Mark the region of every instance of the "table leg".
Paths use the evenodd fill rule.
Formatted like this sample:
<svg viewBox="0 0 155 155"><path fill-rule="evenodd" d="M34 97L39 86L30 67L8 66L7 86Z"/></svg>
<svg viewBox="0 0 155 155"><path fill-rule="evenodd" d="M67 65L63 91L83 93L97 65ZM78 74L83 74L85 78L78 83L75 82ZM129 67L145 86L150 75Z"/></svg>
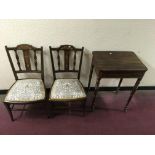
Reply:
<svg viewBox="0 0 155 155"><path fill-rule="evenodd" d="M92 64L91 67L89 77L88 87L88 91L87 92L89 91L90 87L90 85L92 77L94 66Z"/></svg>
<svg viewBox="0 0 155 155"><path fill-rule="evenodd" d="M137 89L140 82L142 78L138 78L132 90L127 102L124 108L124 111L127 112L128 110L128 106L133 96Z"/></svg>
<svg viewBox="0 0 155 155"><path fill-rule="evenodd" d="M116 92L117 94L119 90L122 82L123 80L123 78L121 78L118 85Z"/></svg>
<svg viewBox="0 0 155 155"><path fill-rule="evenodd" d="M98 90L100 81L100 77L97 77L95 88L93 102L92 100L91 110L94 111L95 109L95 101Z"/></svg>

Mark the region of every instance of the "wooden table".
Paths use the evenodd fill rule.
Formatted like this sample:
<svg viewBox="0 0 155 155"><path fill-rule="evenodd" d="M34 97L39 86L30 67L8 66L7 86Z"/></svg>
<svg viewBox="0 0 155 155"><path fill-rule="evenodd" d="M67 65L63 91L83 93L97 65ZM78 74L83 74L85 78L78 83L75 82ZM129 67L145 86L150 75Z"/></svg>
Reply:
<svg viewBox="0 0 155 155"><path fill-rule="evenodd" d="M138 86L144 75L147 70L147 68L139 59L134 52L126 51L93 51L93 56L91 68L89 78L88 86L88 90L90 89L90 85L92 77L93 70L94 68L97 76L94 94L94 96L91 107L92 111L94 110L95 106L95 100L98 90L101 78L120 78L119 85L118 83L117 91L118 91L121 85L123 78L137 78L137 80L132 90L130 95L124 108L124 111L127 112L128 108L128 106Z"/></svg>

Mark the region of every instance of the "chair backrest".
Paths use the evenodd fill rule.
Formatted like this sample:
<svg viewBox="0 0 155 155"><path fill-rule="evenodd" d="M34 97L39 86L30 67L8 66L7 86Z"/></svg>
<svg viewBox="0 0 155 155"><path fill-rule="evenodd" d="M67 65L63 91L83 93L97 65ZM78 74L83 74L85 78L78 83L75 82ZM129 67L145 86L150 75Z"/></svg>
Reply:
<svg viewBox="0 0 155 155"><path fill-rule="evenodd" d="M28 44L21 44L14 47L9 47L5 46L6 51L12 68L16 81L17 80L19 79L18 74L21 73L37 73L41 74L41 77L44 82L44 70L43 53L43 47L38 48ZM16 66L15 68L15 63L13 57L14 54L14 58L15 57L18 68ZM40 55L40 67L38 66L39 64L38 55ZM23 65L21 65L23 59ZM35 69L32 69L33 68Z"/></svg>
<svg viewBox="0 0 155 155"><path fill-rule="evenodd" d="M80 79L80 74L82 62L84 47L80 48L75 48L74 46L70 45L61 45L61 46L56 48L52 48L50 45L49 49L50 47L51 60L53 72L53 77L55 81L56 77L56 73L62 73L66 72L77 73L77 78ZM77 64L77 53L80 53L79 64ZM62 64L60 57L61 56L63 56L64 65L60 65ZM56 62L56 58L57 60L57 67L58 65L57 70L55 64ZM54 52L57 53L55 58L54 56ZM72 58L73 59L73 60L72 64L70 60ZM59 54L62 53L64 54ZM71 56L72 53L72 57ZM62 66L64 67L61 67Z"/></svg>

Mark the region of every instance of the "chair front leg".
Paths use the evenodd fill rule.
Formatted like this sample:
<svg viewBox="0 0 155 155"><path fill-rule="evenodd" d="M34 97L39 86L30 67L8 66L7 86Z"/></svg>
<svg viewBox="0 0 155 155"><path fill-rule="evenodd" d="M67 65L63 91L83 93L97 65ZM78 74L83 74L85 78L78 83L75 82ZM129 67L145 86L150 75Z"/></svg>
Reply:
<svg viewBox="0 0 155 155"><path fill-rule="evenodd" d="M11 108L9 103L4 103L5 106L10 116L11 120L11 121L15 121L14 120Z"/></svg>

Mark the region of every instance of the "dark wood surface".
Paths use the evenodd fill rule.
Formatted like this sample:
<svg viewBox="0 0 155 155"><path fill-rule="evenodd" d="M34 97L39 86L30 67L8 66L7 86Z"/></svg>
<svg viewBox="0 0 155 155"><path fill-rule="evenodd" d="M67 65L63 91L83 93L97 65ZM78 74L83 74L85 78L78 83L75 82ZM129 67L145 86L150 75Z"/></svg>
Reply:
<svg viewBox="0 0 155 155"><path fill-rule="evenodd" d="M134 52L128 51L94 51L92 52L93 56L92 63L90 72L88 85L88 89L89 91L92 76L93 70L94 69L97 75L96 83L95 87L94 96L92 103L92 110L94 110L95 105L95 101L97 93L99 87L100 81L103 78L120 78L120 81L117 88L116 92L118 92L119 89L123 80L123 78L137 78L137 80L135 84L127 102L124 108L124 111L127 111L128 107L129 104L138 86L144 75L147 70L147 68L141 61Z"/></svg>
<svg viewBox="0 0 155 155"><path fill-rule="evenodd" d="M146 67L140 60L136 55L134 52L123 51L93 51L93 63L95 66L95 70L96 72L101 71L146 71L147 69Z"/></svg>

